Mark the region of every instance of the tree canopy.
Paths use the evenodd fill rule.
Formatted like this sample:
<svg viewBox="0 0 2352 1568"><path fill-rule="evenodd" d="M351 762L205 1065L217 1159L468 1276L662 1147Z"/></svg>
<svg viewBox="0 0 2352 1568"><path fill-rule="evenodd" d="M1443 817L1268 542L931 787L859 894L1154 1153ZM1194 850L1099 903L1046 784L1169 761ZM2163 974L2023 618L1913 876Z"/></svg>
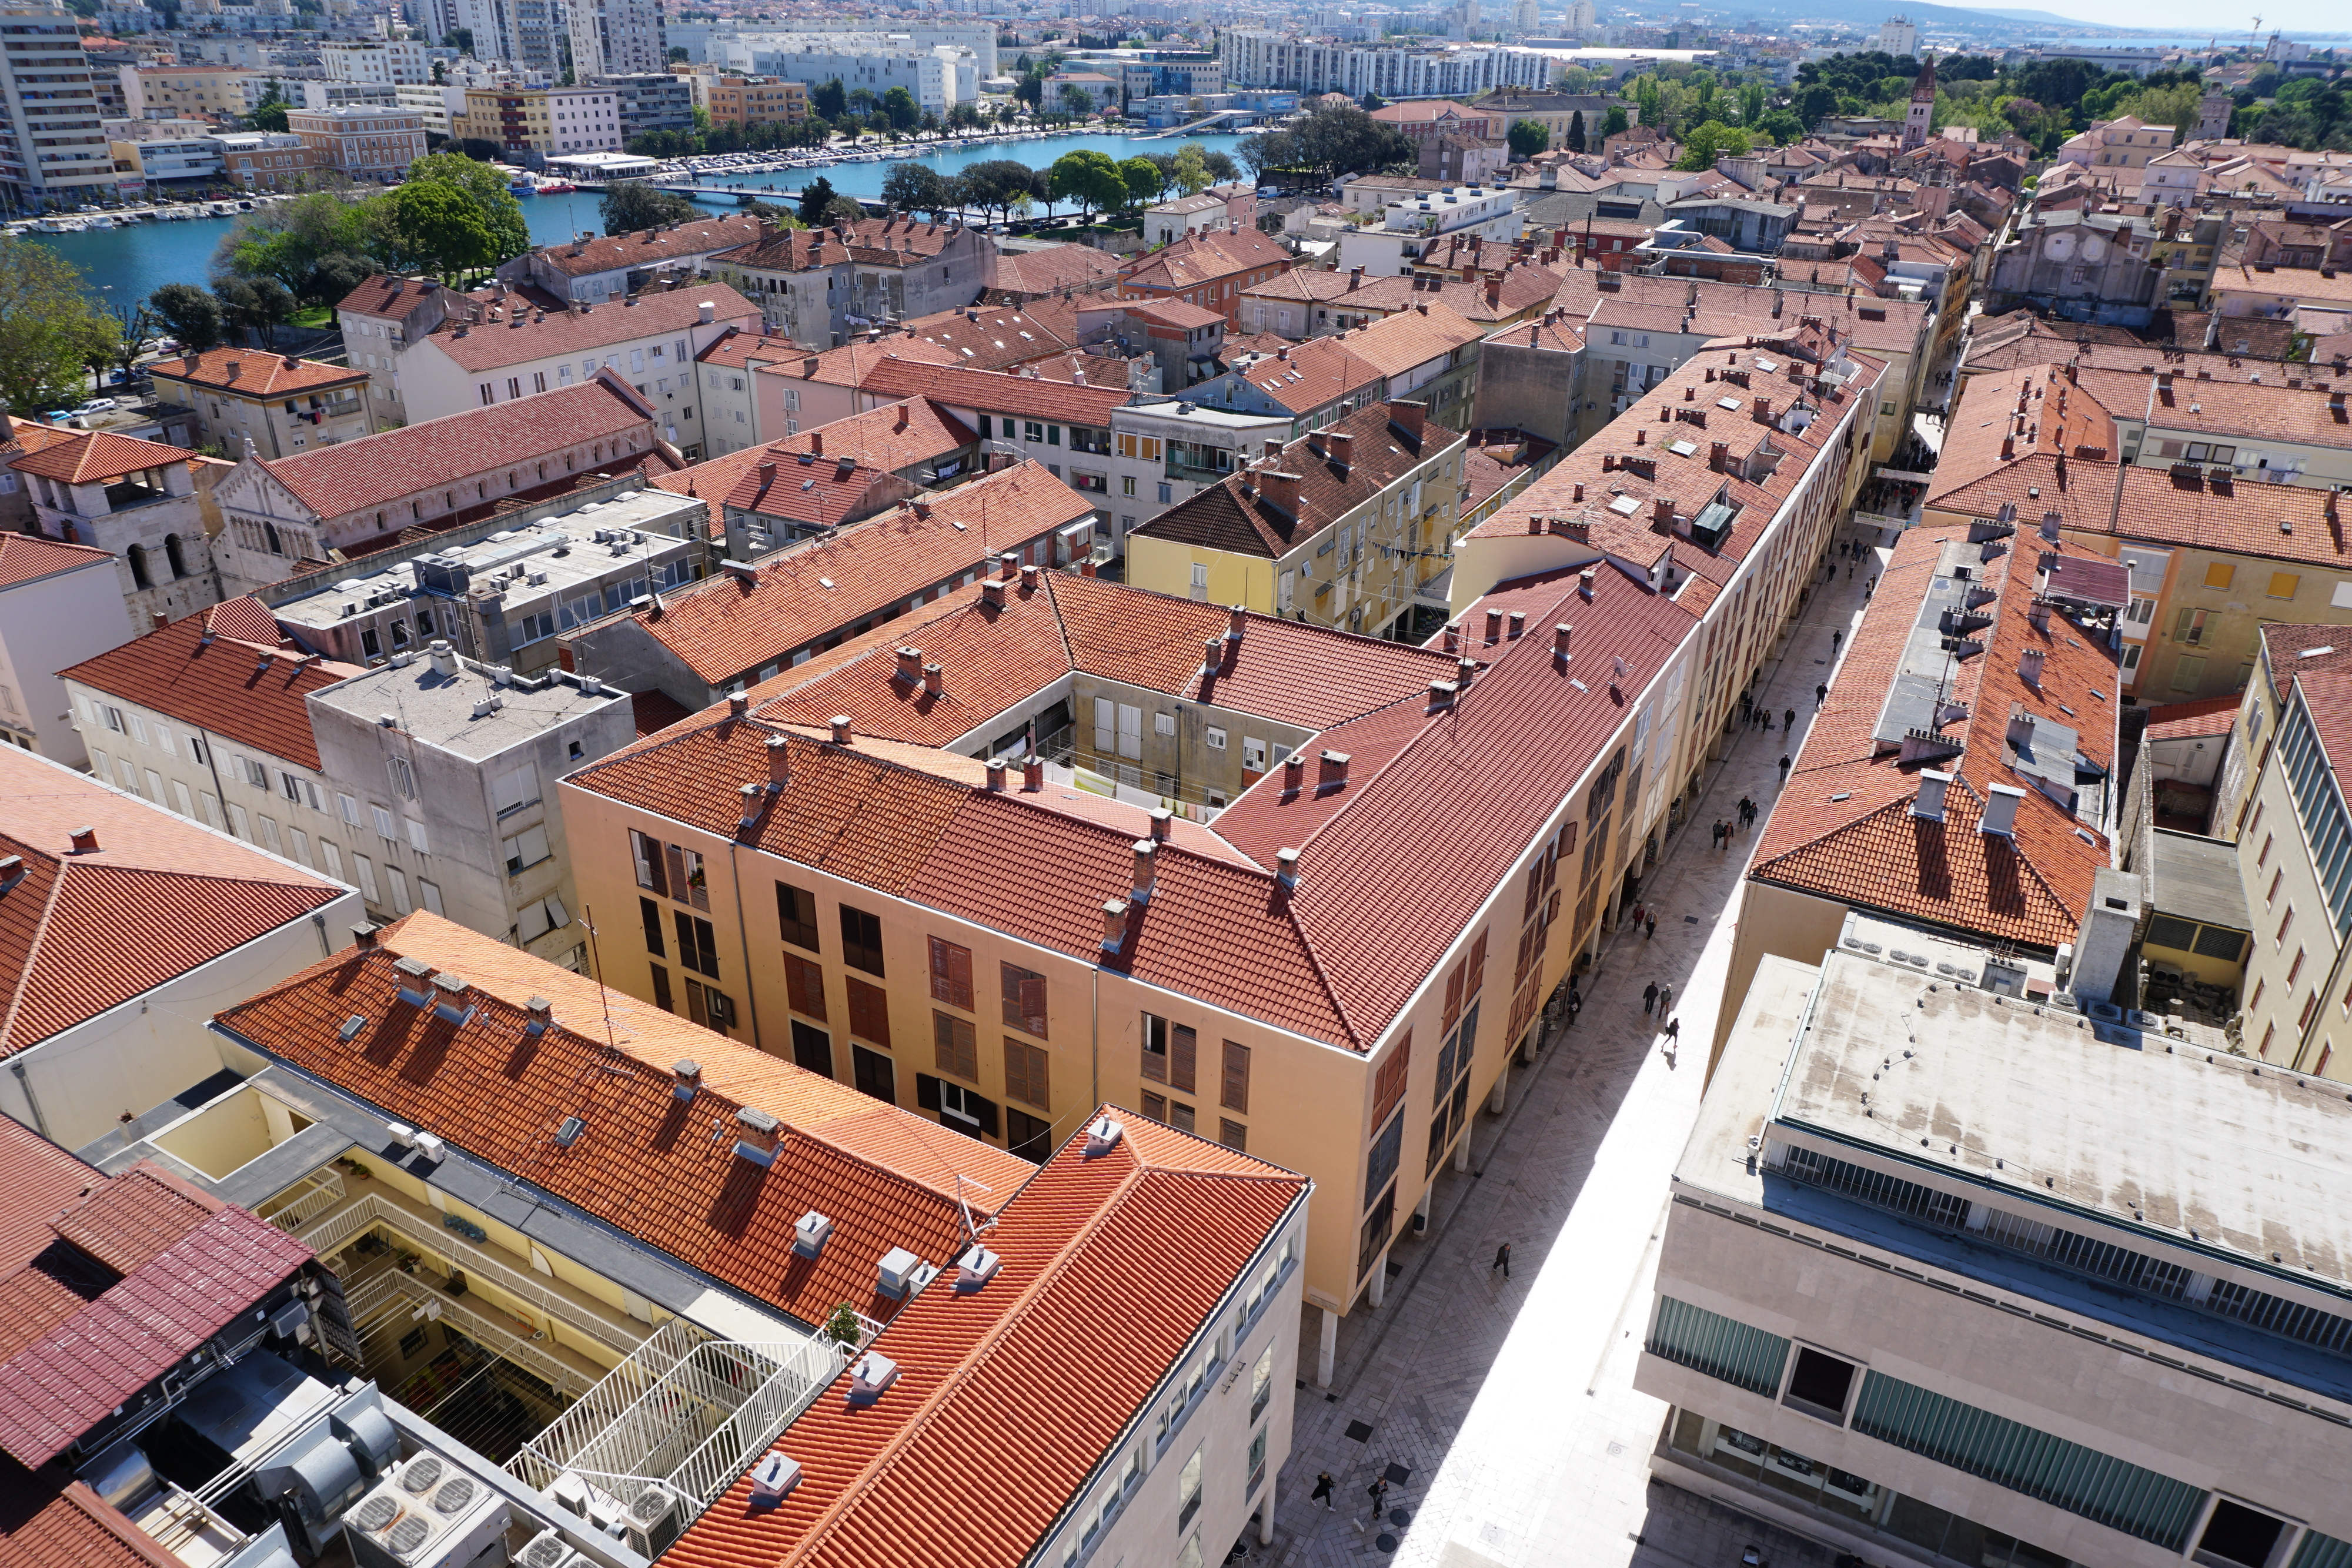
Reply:
<svg viewBox="0 0 2352 1568"><path fill-rule="evenodd" d="M1680 171L1704 171L1713 167L1717 157L1725 153L1746 154L1750 150L1750 139L1747 131L1715 120L1708 120L1692 129L1685 140L1683 154L1675 166Z"/></svg>
<svg viewBox="0 0 2352 1568"><path fill-rule="evenodd" d="M958 204L953 181L925 164L909 162L894 164L884 179L880 197L892 211L906 213L927 212L937 214Z"/></svg>
<svg viewBox="0 0 2352 1568"><path fill-rule="evenodd" d="M1506 135L1513 161L1525 161L1549 149L1550 135L1549 128L1538 121L1523 118L1512 121Z"/></svg>
<svg viewBox="0 0 2352 1568"><path fill-rule="evenodd" d="M1119 169L1106 153L1088 149L1070 152L1056 160L1047 172L1048 191L1052 201L1076 203L1088 214L1097 210L1118 210L1128 205L1129 190Z"/></svg>
<svg viewBox="0 0 2352 1568"><path fill-rule="evenodd" d="M217 298L207 290L188 283L171 283L157 288L149 299L152 310L173 337L188 349L201 351L219 345L225 322Z"/></svg>
<svg viewBox="0 0 2352 1568"><path fill-rule="evenodd" d="M1415 159L1412 144L1402 133L1354 105L1321 104L1295 119L1287 128L1250 138L1243 155L1260 174L1269 170L1294 171L1328 177L1349 172L1375 172L1392 165L1411 165Z"/></svg>
<svg viewBox="0 0 2352 1568"><path fill-rule="evenodd" d="M610 235L673 225L700 216L700 211L690 198L674 192L665 191L645 181L619 181L607 185L598 205L604 234Z"/></svg>
<svg viewBox="0 0 2352 1568"><path fill-rule="evenodd" d="M83 291L81 273L47 246L30 240L0 237L0 396L10 409L29 414L78 402L83 395L85 371L92 365L110 362L118 348L121 327Z"/></svg>

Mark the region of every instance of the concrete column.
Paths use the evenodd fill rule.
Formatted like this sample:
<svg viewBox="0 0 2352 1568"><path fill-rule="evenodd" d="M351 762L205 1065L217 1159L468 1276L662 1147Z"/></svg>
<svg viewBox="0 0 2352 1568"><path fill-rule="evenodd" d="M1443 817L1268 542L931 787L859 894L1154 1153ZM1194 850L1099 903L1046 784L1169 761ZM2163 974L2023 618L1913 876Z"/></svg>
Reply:
<svg viewBox="0 0 2352 1568"><path fill-rule="evenodd" d="M1372 1268L1369 1283L1367 1299L1370 1306L1374 1309L1380 1308L1384 1301L1388 1253L1385 1248Z"/></svg>
<svg viewBox="0 0 2352 1568"><path fill-rule="evenodd" d="M1274 1522L1278 1484L1278 1475L1269 1475L1262 1500L1258 1523L1258 1539L1261 1545L1271 1544L1274 1533Z"/></svg>
<svg viewBox="0 0 2352 1568"><path fill-rule="evenodd" d="M1322 1314L1318 1355L1316 1387L1326 1390L1330 1389L1335 1369L1337 1335L1340 1314L1331 1308L1318 1308Z"/></svg>
<svg viewBox="0 0 2352 1568"><path fill-rule="evenodd" d="M1489 1099L1487 1108L1490 1113L1499 1114L1506 1109L1507 1084L1509 1074L1509 1061L1507 1057L1497 1073Z"/></svg>
<svg viewBox="0 0 2352 1568"><path fill-rule="evenodd" d="M1433 1217L1434 1186L1433 1182L1425 1187L1413 1211L1413 1229L1416 1236L1423 1236L1429 1232Z"/></svg>
<svg viewBox="0 0 2352 1568"><path fill-rule="evenodd" d="M1467 1173L1470 1168L1470 1154L1471 1137L1466 1130L1456 1145L1451 1167L1457 1173Z"/></svg>

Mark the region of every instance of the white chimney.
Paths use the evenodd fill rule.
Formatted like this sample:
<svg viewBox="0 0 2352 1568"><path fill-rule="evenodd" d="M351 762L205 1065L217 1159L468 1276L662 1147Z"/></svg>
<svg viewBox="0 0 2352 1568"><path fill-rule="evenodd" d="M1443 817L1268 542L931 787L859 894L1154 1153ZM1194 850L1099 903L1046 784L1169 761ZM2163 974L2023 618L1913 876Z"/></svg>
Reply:
<svg viewBox="0 0 2352 1568"><path fill-rule="evenodd" d="M2012 836L2016 813L2024 797L2022 789L2009 785L1994 784L1990 786L1979 825L1979 832L1990 835Z"/></svg>
<svg viewBox="0 0 2352 1568"><path fill-rule="evenodd" d="M1092 1123L1087 1128L1086 1157L1097 1157L1108 1153L1118 1145L1123 1134L1123 1128L1120 1123L1105 1114Z"/></svg>
<svg viewBox="0 0 2352 1568"><path fill-rule="evenodd" d="M803 1214L796 1223L793 1251L803 1257L814 1259L820 1256L823 1247L835 1228L832 1219L814 1209Z"/></svg>
<svg viewBox="0 0 2352 1568"><path fill-rule="evenodd" d="M2018 668L2019 676L2030 685L2039 687L2046 652L2042 648L2029 646L2021 652Z"/></svg>
<svg viewBox="0 0 2352 1568"><path fill-rule="evenodd" d="M1939 821L1944 818L1946 790L1956 775L1933 769L1923 769L1919 775L1919 789L1911 809L1911 816Z"/></svg>
<svg viewBox="0 0 2352 1568"><path fill-rule="evenodd" d="M436 673L446 677L454 677L458 672L458 662L451 643L446 640L436 640L430 645L431 659Z"/></svg>

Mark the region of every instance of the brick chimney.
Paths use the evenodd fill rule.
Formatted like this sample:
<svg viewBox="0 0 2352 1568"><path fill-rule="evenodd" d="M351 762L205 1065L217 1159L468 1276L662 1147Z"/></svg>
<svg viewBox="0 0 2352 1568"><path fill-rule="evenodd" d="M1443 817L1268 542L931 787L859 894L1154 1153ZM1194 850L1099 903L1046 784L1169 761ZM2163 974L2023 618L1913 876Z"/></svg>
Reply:
<svg viewBox="0 0 2352 1568"><path fill-rule="evenodd" d="M1422 439L1425 428L1426 406L1418 402L1390 401L1386 406L1390 423L1404 432L1417 443Z"/></svg>
<svg viewBox="0 0 2352 1568"><path fill-rule="evenodd" d="M810 435L810 450L813 455L821 456L824 453L824 438L821 430L812 432Z"/></svg>
<svg viewBox="0 0 2352 1568"><path fill-rule="evenodd" d="M772 789L781 790L788 787L790 780L790 761L788 743L783 736L776 736L769 738L765 744L768 758L769 783Z"/></svg>
<svg viewBox="0 0 2352 1568"><path fill-rule="evenodd" d="M1300 475L1273 470L1263 470L1257 476L1260 493L1264 500L1295 517L1298 513Z"/></svg>

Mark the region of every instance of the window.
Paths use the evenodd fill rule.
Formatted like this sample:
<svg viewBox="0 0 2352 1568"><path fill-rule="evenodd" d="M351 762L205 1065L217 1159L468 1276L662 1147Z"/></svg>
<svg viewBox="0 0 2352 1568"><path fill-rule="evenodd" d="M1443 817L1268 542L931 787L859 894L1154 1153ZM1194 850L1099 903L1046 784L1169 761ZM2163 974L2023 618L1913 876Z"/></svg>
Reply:
<svg viewBox="0 0 2352 1568"><path fill-rule="evenodd" d="M398 757L387 758L387 768L393 788L404 799L415 799L415 786L413 769L407 759Z"/></svg>
<svg viewBox="0 0 2352 1568"><path fill-rule="evenodd" d="M2221 561L2210 562L2204 573L2203 583L2206 588L2227 591L2233 581L2234 567L2232 563Z"/></svg>
<svg viewBox="0 0 2352 1568"><path fill-rule="evenodd" d="M1392 1117L1373 1141L1368 1153L1365 1188L1368 1205L1376 1200L1381 1193L1391 1186L1398 1166L1401 1155L1403 1116L1399 1114Z"/></svg>
<svg viewBox="0 0 2352 1568"><path fill-rule="evenodd" d="M397 823L392 813L383 807L371 804L370 808L375 831L379 837L389 842L397 843L399 837Z"/></svg>
<svg viewBox="0 0 2352 1568"><path fill-rule="evenodd" d="M2274 903L2283 882L2284 870L2281 868L2273 873L2273 878L2265 895L2265 905Z"/></svg>
<svg viewBox="0 0 2352 1568"><path fill-rule="evenodd" d="M532 761L527 759L493 776L492 785L493 806L496 815L501 818L538 801L541 796L537 768ZM639 878L640 885L644 885L642 864Z"/></svg>
<svg viewBox="0 0 2352 1568"><path fill-rule="evenodd" d="M887 1048L891 1044L887 991L853 978L846 981L850 1031L855 1035Z"/></svg>
<svg viewBox="0 0 2352 1568"><path fill-rule="evenodd" d="M678 960L685 967L714 978L719 977L720 972L716 954L715 931L711 922L693 916L683 911L674 911L673 915L678 948Z"/></svg>
<svg viewBox="0 0 2352 1568"><path fill-rule="evenodd" d="M2285 938L2292 927L2295 913L2294 907L2291 903L2281 921L2274 937L2274 946L2282 946Z"/></svg>
<svg viewBox="0 0 2352 1568"><path fill-rule="evenodd" d="M405 819L405 825L408 841L415 852L421 855L429 853L425 824L414 819Z"/></svg>
<svg viewBox="0 0 2352 1568"><path fill-rule="evenodd" d="M2176 658L2169 685L2174 693L2193 694L2200 687L2207 661L2203 656L2182 655Z"/></svg>
<svg viewBox="0 0 2352 1568"><path fill-rule="evenodd" d="M851 1049L855 1084L858 1091L885 1103L896 1103L895 1064L890 1057L853 1043Z"/></svg>
<svg viewBox="0 0 2352 1568"><path fill-rule="evenodd" d="M992 1135L996 1130L996 1106L970 1089L959 1084L940 1082L938 1086L940 1100L938 1108L945 1124L961 1123L982 1134Z"/></svg>
<svg viewBox="0 0 2352 1568"><path fill-rule="evenodd" d="M658 905L651 899L640 896L641 921L647 950L650 955L656 957L666 957L661 912Z"/></svg>
<svg viewBox="0 0 2352 1568"><path fill-rule="evenodd" d="M1045 981L1044 976L1007 963L1001 965L1001 984L1003 1024L1017 1029L1038 1039L1048 1039Z"/></svg>
<svg viewBox="0 0 2352 1568"><path fill-rule="evenodd" d="M1199 1511L1202 1500L1202 1475L1204 1446L1195 1448L1186 1460L1180 1474L1178 1486L1180 1509L1177 1527L1180 1532L1188 1528Z"/></svg>
<svg viewBox="0 0 2352 1568"><path fill-rule="evenodd" d="M637 885L663 897L669 896L661 846L657 841L632 829L629 834ZM345 804L349 806L349 798L344 796Z"/></svg>
<svg viewBox="0 0 2352 1568"><path fill-rule="evenodd" d="M1246 1114L1249 1108L1251 1052L1249 1047L1226 1040L1223 1044L1223 1057L1220 1103L1222 1107Z"/></svg>
<svg viewBox="0 0 2352 1568"><path fill-rule="evenodd" d="M821 953L814 895L809 891L780 881L776 885L780 925L784 940L813 953Z"/></svg>
<svg viewBox="0 0 2352 1568"><path fill-rule="evenodd" d="M1015 1099L1050 1110L1048 1054L1045 1050L1008 1038L1003 1042L1005 1067L1005 1092L1009 1099Z"/></svg>
<svg viewBox="0 0 2352 1568"><path fill-rule="evenodd" d="M723 1033L734 1023L734 1009L731 999L713 988L706 988L698 981L688 980L686 984L688 998L687 1016L693 1021Z"/></svg>
<svg viewBox="0 0 2352 1568"><path fill-rule="evenodd" d="M502 841L506 860L506 872L510 877L551 858L548 836L544 826L534 826Z"/></svg>
<svg viewBox="0 0 2352 1568"><path fill-rule="evenodd" d="M1226 1117L1220 1117L1219 1143L1238 1151L1246 1152L1246 1128L1244 1124Z"/></svg>
<svg viewBox="0 0 2352 1568"><path fill-rule="evenodd" d="M1009 1105L1004 1109L1006 1151L1041 1165L1052 1153L1052 1124Z"/></svg>
<svg viewBox="0 0 2352 1568"><path fill-rule="evenodd" d="M1390 1113L1402 1099L1410 1069L1412 1037L1409 1030L1394 1050L1376 1071L1372 1123L1376 1126L1388 1118Z"/></svg>
<svg viewBox="0 0 2352 1568"><path fill-rule="evenodd" d="M2266 597L2278 600L2291 600L2295 597L2299 588L2299 574L2287 572L2275 572L2271 575Z"/></svg>
<svg viewBox="0 0 2352 1568"><path fill-rule="evenodd" d="M250 758L239 758L238 769L247 786L266 793L269 788L268 771L260 762Z"/></svg>
<svg viewBox="0 0 2352 1568"><path fill-rule="evenodd" d="M839 919L843 936L845 961L852 967L878 977L885 975L879 919L875 915L845 904L839 906Z"/></svg>
<svg viewBox="0 0 2352 1568"><path fill-rule="evenodd" d="M355 854L353 860L359 884L367 901L372 904L381 904L381 898L373 864L367 857ZM233 805L230 809L233 821L241 818L243 812Z"/></svg>
<svg viewBox="0 0 2352 1568"><path fill-rule="evenodd" d="M1145 1081L1166 1084L1172 1089L1188 1093L1194 1092L1196 1033L1192 1027L1173 1024L1166 1019L1147 1013L1142 1015L1141 1075Z"/></svg>
<svg viewBox="0 0 2352 1568"><path fill-rule="evenodd" d="M831 1040L828 1032L794 1019L791 1025L794 1062L803 1069L826 1078L833 1077L833 1061Z"/></svg>
<svg viewBox="0 0 2352 1568"><path fill-rule="evenodd" d="M971 949L933 936L928 939L930 994L935 1000L969 1011L974 1010Z"/></svg>
<svg viewBox="0 0 2352 1568"><path fill-rule="evenodd" d="M670 898L705 911L710 909L704 858L698 852L672 844L664 845L664 857Z"/></svg>
<svg viewBox="0 0 2352 1568"><path fill-rule="evenodd" d="M1267 744L1264 738L1244 737L1243 743L1243 767L1245 772L1262 774L1267 768Z"/></svg>
<svg viewBox="0 0 2352 1568"><path fill-rule="evenodd" d="M827 1019L824 971L821 965L788 952L783 957L788 990L788 1003L792 1009L821 1021Z"/></svg>
<svg viewBox="0 0 2352 1568"><path fill-rule="evenodd" d="M1854 1364L1801 1344L1782 1402L1793 1408L1834 1423L1843 1424L1847 1399L1858 1370Z"/></svg>
<svg viewBox="0 0 2352 1568"><path fill-rule="evenodd" d="M946 1013L934 1011L935 1064L941 1072L976 1081L979 1075L974 1027L971 1022Z"/></svg>

